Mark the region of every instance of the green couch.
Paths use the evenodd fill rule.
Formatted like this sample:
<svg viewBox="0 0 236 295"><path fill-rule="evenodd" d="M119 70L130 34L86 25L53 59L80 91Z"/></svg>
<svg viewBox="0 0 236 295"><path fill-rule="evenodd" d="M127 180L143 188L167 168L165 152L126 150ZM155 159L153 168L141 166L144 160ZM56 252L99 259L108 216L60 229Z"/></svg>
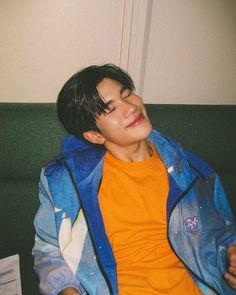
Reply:
<svg viewBox="0 0 236 295"><path fill-rule="evenodd" d="M23 295L38 295L38 281L33 271L33 261L31 254L34 238L33 219L39 204L37 196L38 184L41 167L47 163L60 149L60 140L65 134L57 121L54 104L14 104L0 103L0 211L0 258L19 253L22 282ZM197 154L211 164L220 175L234 212L236 212L236 106L166 105L147 105L147 110L155 128L168 135L188 149Z"/></svg>

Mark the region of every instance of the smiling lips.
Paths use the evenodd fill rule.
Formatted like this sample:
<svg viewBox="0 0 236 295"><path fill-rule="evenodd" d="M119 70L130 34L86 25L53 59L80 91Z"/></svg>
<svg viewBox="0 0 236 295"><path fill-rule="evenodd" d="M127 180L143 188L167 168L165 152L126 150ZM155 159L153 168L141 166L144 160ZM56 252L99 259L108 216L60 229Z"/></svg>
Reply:
<svg viewBox="0 0 236 295"><path fill-rule="evenodd" d="M136 117L135 118L127 127L134 127L140 124L144 119L144 117L142 113L140 114Z"/></svg>

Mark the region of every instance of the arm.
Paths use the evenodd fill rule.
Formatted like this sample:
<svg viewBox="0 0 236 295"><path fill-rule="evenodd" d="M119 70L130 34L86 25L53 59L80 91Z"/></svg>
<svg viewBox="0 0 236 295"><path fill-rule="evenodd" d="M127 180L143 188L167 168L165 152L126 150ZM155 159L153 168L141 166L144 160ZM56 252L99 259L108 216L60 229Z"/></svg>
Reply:
<svg viewBox="0 0 236 295"><path fill-rule="evenodd" d="M34 223L36 232L35 239L35 244L32 253L34 257L34 268L39 277L40 281L39 288L43 295L55 295L65 289L70 287L79 292L80 293L62 293L63 295L85 294L83 287L74 274L65 262L61 254L58 244L54 208L48 191L47 190L47 181L42 171L39 187L39 192L40 206L35 218Z"/></svg>

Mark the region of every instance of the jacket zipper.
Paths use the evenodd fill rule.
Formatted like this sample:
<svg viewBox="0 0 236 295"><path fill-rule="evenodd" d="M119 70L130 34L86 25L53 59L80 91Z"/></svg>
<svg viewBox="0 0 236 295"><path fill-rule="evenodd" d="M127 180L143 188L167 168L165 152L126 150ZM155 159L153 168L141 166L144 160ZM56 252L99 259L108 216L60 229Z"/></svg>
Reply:
<svg viewBox="0 0 236 295"><path fill-rule="evenodd" d="M201 171L194 166L192 165L190 161L188 161L189 166L194 170L196 171L199 176L203 179L205 178Z"/></svg>
<svg viewBox="0 0 236 295"><path fill-rule="evenodd" d="M170 240L169 235L169 224L168 222L167 232L167 236L170 246L172 250L178 258L191 273L202 283L217 294L220 295L222 295L217 291L211 286L197 275L193 270L191 270L179 256L176 252ZM199 177L197 176L192 182L186 190L182 193L180 197L173 206L169 216L170 216L169 219L170 220L172 213L176 206L179 202L180 200L184 198L184 197L190 190L194 185L198 179ZM193 168L194 168L192 165L190 166ZM202 176L201 172L200 175Z"/></svg>
<svg viewBox="0 0 236 295"><path fill-rule="evenodd" d="M113 294L113 290L111 284L102 264L100 260L99 261L99 256L97 250L95 246L95 242L94 241L93 236L91 233L91 232L86 214L84 214L85 219L87 224L88 229L91 239L95 253L96 257L97 257L97 261L102 274L107 284L108 288L110 292L110 294ZM71 171L69 167L65 161L64 163L66 168L68 172L78 197L81 207L84 213L85 211L83 205L81 201L80 194L77 188L75 180ZM100 182L101 184L101 181Z"/></svg>

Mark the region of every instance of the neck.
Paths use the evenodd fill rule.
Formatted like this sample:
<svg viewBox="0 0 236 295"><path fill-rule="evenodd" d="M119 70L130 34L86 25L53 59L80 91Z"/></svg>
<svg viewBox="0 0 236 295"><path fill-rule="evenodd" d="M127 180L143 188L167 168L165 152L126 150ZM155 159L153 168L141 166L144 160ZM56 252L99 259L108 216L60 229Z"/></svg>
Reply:
<svg viewBox="0 0 236 295"><path fill-rule="evenodd" d="M108 151L116 158L122 161L127 162L140 162L149 159L152 155L152 151L145 139L142 141L124 147L122 146L117 147L117 145L113 146L114 145L105 146Z"/></svg>

